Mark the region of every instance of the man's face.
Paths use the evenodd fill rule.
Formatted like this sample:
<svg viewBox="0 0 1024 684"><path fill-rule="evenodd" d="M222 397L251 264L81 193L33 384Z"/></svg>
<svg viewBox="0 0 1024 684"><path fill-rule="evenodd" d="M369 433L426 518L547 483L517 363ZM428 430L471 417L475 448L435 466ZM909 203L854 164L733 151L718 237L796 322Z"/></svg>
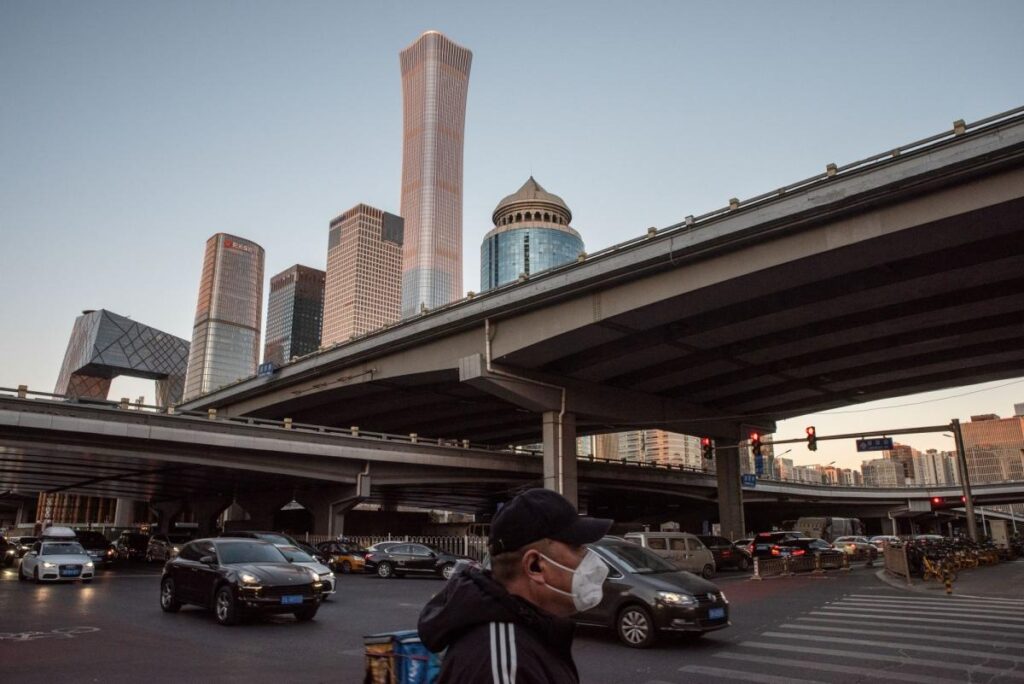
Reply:
<svg viewBox="0 0 1024 684"><path fill-rule="evenodd" d="M530 571L528 575L536 586L534 603L550 613L564 617L575 614L577 610L571 596L564 595L544 587L544 584L564 592L571 594L573 573L558 566L548 560L548 558L572 570L578 567L587 551L583 546L571 546L561 542L550 540L538 548L527 553Z"/></svg>

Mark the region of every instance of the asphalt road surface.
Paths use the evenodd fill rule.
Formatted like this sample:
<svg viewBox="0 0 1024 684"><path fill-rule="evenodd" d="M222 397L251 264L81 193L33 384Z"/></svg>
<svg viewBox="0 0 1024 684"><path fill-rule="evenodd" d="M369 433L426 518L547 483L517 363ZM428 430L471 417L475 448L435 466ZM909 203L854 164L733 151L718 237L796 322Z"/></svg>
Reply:
<svg viewBox="0 0 1024 684"><path fill-rule="evenodd" d="M579 630L574 652L583 682L645 684L696 682L758 682L766 684L806 684L810 682L909 682L925 684L1024 682L1024 601L937 596L901 591L878 580L874 570L858 569L848 573L751 581L735 572L715 578L731 602L732 626L695 641L668 638L642 652L619 645L611 632L590 628ZM0 682L330 682L359 683L364 675L362 635L414 627L421 605L441 587L441 580L424 578L381 580L371 576L340 576L338 595L322 606L314 622L300 624L283 616L227 628L219 626L208 612L189 607L176 614L163 614L158 605L158 569L142 567L103 572L92 584L37 585L17 582L11 569L0 574Z"/></svg>

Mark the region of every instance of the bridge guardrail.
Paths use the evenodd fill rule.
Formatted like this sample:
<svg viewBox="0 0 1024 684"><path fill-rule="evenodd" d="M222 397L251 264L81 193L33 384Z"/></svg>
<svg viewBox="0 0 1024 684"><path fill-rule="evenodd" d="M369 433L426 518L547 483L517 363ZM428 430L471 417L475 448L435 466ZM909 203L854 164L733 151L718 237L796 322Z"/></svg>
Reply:
<svg viewBox="0 0 1024 684"><path fill-rule="evenodd" d="M481 562L487 552L487 538L474 535L451 536L447 535L388 535L366 535L344 536L345 541L357 544L363 547L368 547L379 542L392 541L423 544L448 553L469 557ZM305 537L307 543L314 545L328 541L333 541L338 538L326 535L307 535Z"/></svg>

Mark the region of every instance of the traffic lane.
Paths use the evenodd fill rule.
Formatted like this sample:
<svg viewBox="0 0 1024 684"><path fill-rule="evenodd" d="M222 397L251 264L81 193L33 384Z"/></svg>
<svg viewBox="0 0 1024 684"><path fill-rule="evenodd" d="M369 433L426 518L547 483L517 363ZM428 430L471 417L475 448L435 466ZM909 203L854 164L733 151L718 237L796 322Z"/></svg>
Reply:
<svg viewBox="0 0 1024 684"><path fill-rule="evenodd" d="M76 679L133 682L143 678L159 682L185 679L260 682L301 681L361 681L363 670L362 636L376 632L414 629L420 608L444 584L438 579L381 580L371 576L352 575L339 577L338 592L322 606L313 622L297 623L289 616L278 616L229 628L218 625L210 612L187 606L175 615L162 612L158 605L159 575L154 572L146 576L110 575L89 585L69 584L39 586L12 581L0 582L0 632L24 638L0 638L0 669L8 680L21 682L66 681L72 672ZM91 631L66 632L75 627Z"/></svg>

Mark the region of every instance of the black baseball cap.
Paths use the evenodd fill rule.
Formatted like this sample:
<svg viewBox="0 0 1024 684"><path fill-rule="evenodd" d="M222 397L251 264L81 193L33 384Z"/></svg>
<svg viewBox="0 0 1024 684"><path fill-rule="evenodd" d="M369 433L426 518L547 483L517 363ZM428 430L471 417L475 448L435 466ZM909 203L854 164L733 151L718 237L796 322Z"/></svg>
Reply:
<svg viewBox="0 0 1024 684"><path fill-rule="evenodd" d="M597 541L607 533L613 521L609 519L595 518L579 515L576 509L565 497L551 490L536 488L521 493L501 508L492 521L490 530L489 547L492 555L515 551L529 544L546 538L577 546Z"/></svg>

